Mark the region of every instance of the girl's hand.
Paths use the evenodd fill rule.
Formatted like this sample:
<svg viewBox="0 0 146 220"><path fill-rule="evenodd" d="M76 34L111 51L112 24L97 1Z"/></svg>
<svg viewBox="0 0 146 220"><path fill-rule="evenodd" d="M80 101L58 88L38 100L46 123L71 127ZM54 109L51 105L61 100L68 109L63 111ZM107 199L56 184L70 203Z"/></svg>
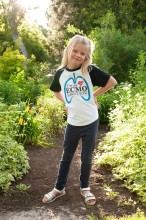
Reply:
<svg viewBox="0 0 146 220"><path fill-rule="evenodd" d="M68 108L70 107L66 107L66 113L68 116Z"/></svg>
<svg viewBox="0 0 146 220"><path fill-rule="evenodd" d="M97 100L97 98L93 93L94 100L97 107L98 110L100 106Z"/></svg>

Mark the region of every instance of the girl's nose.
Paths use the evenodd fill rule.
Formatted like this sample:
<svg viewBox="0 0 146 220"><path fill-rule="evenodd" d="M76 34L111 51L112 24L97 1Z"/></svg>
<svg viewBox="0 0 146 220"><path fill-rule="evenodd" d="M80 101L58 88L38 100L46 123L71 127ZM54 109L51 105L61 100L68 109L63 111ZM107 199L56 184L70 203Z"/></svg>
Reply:
<svg viewBox="0 0 146 220"><path fill-rule="evenodd" d="M76 55L79 57L82 55L78 52Z"/></svg>

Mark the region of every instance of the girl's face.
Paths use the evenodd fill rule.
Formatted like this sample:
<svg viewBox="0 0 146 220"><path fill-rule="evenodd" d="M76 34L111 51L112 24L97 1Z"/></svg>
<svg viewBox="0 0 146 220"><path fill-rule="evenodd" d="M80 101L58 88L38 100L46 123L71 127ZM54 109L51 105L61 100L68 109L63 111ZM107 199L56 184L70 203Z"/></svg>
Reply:
<svg viewBox="0 0 146 220"><path fill-rule="evenodd" d="M80 43L77 43L74 47L69 57L68 63L67 67L71 69L74 69L80 67L86 59L87 54L88 50L87 52L87 48L84 44Z"/></svg>

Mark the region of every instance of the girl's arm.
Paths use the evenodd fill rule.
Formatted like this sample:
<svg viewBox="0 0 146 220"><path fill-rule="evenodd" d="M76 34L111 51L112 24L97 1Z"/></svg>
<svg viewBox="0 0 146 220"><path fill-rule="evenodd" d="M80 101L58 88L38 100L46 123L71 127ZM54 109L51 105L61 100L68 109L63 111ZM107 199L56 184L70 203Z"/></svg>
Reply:
<svg viewBox="0 0 146 220"><path fill-rule="evenodd" d="M56 98L64 103L65 103L65 102L62 92L54 92L54 95ZM66 113L68 116L68 107L66 107Z"/></svg>
<svg viewBox="0 0 146 220"><path fill-rule="evenodd" d="M62 92L54 92L54 95L56 98L64 103L65 103L65 102Z"/></svg>
<svg viewBox="0 0 146 220"><path fill-rule="evenodd" d="M98 88L95 92L94 90L93 96L94 94L94 97L96 97L101 94L102 94L107 91L109 90L117 84L117 82L114 77L110 76L110 77L106 85L103 87Z"/></svg>

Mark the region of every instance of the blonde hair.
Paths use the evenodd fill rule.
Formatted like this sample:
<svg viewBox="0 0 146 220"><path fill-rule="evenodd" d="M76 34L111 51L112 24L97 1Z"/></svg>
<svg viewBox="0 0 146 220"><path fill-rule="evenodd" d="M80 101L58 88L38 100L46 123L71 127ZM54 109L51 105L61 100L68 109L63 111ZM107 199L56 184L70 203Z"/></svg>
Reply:
<svg viewBox="0 0 146 220"><path fill-rule="evenodd" d="M82 74L83 73L85 73L89 71L89 66L92 62L92 56L94 48L94 45L92 41L86 37L81 35L76 35L70 39L65 49L64 50L62 59L61 64L60 68L61 67L63 67L67 66L69 58L68 60L69 55L70 56L73 49L76 44L80 43L86 46L87 50L86 60L83 63L81 67Z"/></svg>

